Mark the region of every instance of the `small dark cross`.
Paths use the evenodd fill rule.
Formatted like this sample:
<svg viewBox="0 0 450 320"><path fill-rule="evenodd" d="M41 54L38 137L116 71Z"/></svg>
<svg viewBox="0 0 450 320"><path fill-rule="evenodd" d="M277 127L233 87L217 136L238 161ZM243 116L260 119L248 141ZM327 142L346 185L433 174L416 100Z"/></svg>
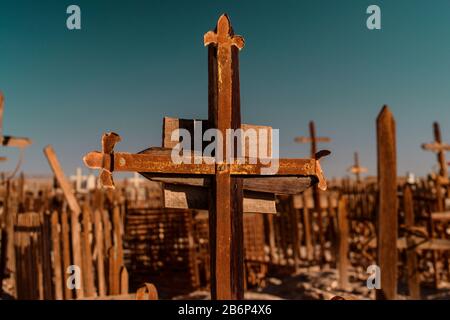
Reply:
<svg viewBox="0 0 450 320"><path fill-rule="evenodd" d="M251 162L246 158L244 163L226 158L220 161L200 155L189 149L192 162L186 163L173 163L171 156L172 149L162 148L149 148L137 154L114 152L114 145L121 140L115 132L103 135L102 141L102 152L90 152L83 159L88 168L101 169L100 180L103 186L114 187L112 171L137 172L147 177L157 174L172 178L182 178L192 185L193 181L206 179L205 185L209 188L210 251L211 269L211 299L243 299L244 286L243 241L243 191L246 180L258 179L262 170L267 166L265 161ZM208 127L218 129L225 138L227 129L236 129L245 127L241 125L240 104L238 52L244 45L243 37L235 36L227 15L222 15L218 21L216 30L205 34L204 43L208 48ZM308 177L312 180L305 188L316 182L321 189L326 189L326 183L318 159L329 154L329 151L320 151L311 159L278 159L279 168L277 172L264 177L276 180L279 177ZM227 155L228 144L223 143L223 155ZM234 151L238 150L237 142L233 140Z"/></svg>
<svg viewBox="0 0 450 320"><path fill-rule="evenodd" d="M348 171L353 174L354 174L358 183L360 182L360 175L361 173L365 173L369 170L367 168L360 166L359 161L359 156L357 152L355 152L354 155L354 165L350 167Z"/></svg>
<svg viewBox="0 0 450 320"><path fill-rule="evenodd" d="M320 246L320 265L324 264L325 256L324 254L325 248L323 229L322 212L320 197L320 193L317 187L315 185L312 189L313 194L314 208L318 215L319 238ZM327 137L317 137L316 132L315 125L313 121L309 121L309 125L310 137L296 137L295 140L298 143L309 143L311 147L311 151L310 155L313 159L317 151L317 143L327 143L331 142L331 138Z"/></svg>

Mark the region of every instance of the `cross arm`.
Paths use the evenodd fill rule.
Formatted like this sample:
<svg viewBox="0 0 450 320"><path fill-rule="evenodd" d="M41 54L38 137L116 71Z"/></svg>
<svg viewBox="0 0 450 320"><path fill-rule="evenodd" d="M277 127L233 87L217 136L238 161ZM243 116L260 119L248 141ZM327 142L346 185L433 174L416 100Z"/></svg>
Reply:
<svg viewBox="0 0 450 320"><path fill-rule="evenodd" d="M103 186L108 187L114 187L112 176L112 172L117 171L128 172L159 173L191 176L206 175L212 175L219 171L229 171L230 175L241 176L261 176L264 168L268 168L271 159L261 159L257 162L247 158L243 163L239 161L235 161L231 163L215 163L213 158L193 156L184 156L182 163L175 163L172 158L172 149L162 148L151 148L135 154L120 152L114 152L114 144L121 140L117 134L112 133L103 135L102 141L103 152L96 151L88 153L83 159L86 166L92 169L101 169L100 180ZM326 182L319 161L320 158L329 154L329 151L322 151L317 153L315 159L275 159L278 163L278 167L276 171L266 175L273 176L313 176L317 178L320 189L326 189ZM107 144L111 148L104 148Z"/></svg>
<svg viewBox="0 0 450 320"><path fill-rule="evenodd" d="M2 146L20 148L24 148L29 146L33 142L28 138L24 138L8 136L3 136L2 142Z"/></svg>
<svg viewBox="0 0 450 320"><path fill-rule="evenodd" d="M450 145L449 145L445 143L431 142L433 143L426 143L422 144L422 149L429 151L431 151L437 153L443 151L450 151Z"/></svg>
<svg viewBox="0 0 450 320"><path fill-rule="evenodd" d="M309 138L311 137L305 137L301 136L303 137L296 137L294 140L295 142L300 143L309 143L313 142L313 139ZM328 137L316 137L314 140L316 142L327 143L331 142L331 139Z"/></svg>
<svg viewBox="0 0 450 320"><path fill-rule="evenodd" d="M353 166L349 168L348 171L355 174L356 173L364 173L368 172L368 169L364 167L354 166Z"/></svg>

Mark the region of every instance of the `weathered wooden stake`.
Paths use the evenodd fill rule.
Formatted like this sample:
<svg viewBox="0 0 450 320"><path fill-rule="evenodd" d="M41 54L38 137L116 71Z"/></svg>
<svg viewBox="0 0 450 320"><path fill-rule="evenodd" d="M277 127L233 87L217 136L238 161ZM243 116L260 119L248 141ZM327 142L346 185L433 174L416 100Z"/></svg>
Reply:
<svg viewBox="0 0 450 320"><path fill-rule="evenodd" d="M98 289L98 293L100 297L106 295L105 276L105 268L104 251L103 228L101 220L101 214L98 208L94 213L94 219L95 233L96 237L95 238L95 242L97 253L97 271Z"/></svg>
<svg viewBox="0 0 450 320"><path fill-rule="evenodd" d="M417 257L415 249L415 242L411 236L412 235L407 235L406 241L407 243L407 279L409 291L409 294L412 299L420 299L420 286L419 273L417 261ZM406 185L404 188L403 197L403 203L405 218L405 225L407 230L415 226L413 199L412 191L410 185Z"/></svg>
<svg viewBox="0 0 450 320"><path fill-rule="evenodd" d="M64 296L63 295L63 277L62 268L61 245L60 246L61 240L59 228L59 221L58 212L54 211L51 216L51 228L53 259L53 263L54 285L54 298L57 300L63 300Z"/></svg>
<svg viewBox="0 0 450 320"><path fill-rule="evenodd" d="M338 223L339 227L338 244L338 254L339 288L344 290L348 289L349 284L348 281L348 240L349 230L347 214L347 197L342 197L338 203Z"/></svg>
<svg viewBox="0 0 450 320"><path fill-rule="evenodd" d="M51 145L44 148L44 153L63 193L71 211L70 215L72 246L73 263L82 270L83 270L82 256L81 251L80 230L79 217L81 213L81 209L75 196L72 188L70 184L67 180L61 167L55 152ZM84 286L81 285L80 289L75 290L76 296L78 298L84 297ZM81 273L81 283L84 283L83 278L84 276L82 271Z"/></svg>
<svg viewBox="0 0 450 320"><path fill-rule="evenodd" d="M64 299L68 300L73 298L72 291L66 284L65 277L68 268L71 264L70 253L70 244L69 237L70 231L67 212L64 208L61 214L61 227L62 249L63 266L62 275L62 284L64 288Z"/></svg>
<svg viewBox="0 0 450 320"><path fill-rule="evenodd" d="M84 204L82 212L82 250L83 254L82 256L84 277L83 277L85 292L86 297L95 297L94 276L92 261L92 254L90 240L91 218L91 212L87 200Z"/></svg>
<svg viewBox="0 0 450 320"><path fill-rule="evenodd" d="M397 249L396 245L397 241L397 174L396 151L396 136L395 121L393 115L387 106L384 106L381 111L377 119L377 148L378 170L379 199L378 224L378 265L381 271L381 289L377 290L377 299L385 299L392 300L396 299L397 289Z"/></svg>

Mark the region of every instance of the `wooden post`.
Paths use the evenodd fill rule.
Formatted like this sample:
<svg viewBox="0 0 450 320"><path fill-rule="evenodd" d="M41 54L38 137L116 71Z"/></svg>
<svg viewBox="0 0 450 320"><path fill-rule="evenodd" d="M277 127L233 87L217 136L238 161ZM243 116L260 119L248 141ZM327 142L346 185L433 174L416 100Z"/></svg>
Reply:
<svg viewBox="0 0 450 320"><path fill-rule="evenodd" d="M419 272L417 262L417 257L415 249L415 243L412 237L408 233L407 238L407 246L406 251L407 259L407 281L409 290L409 294L411 298L415 300L420 299L420 287ZM405 224L408 231L409 229L415 225L413 199L412 191L410 185L406 185L404 188L403 199L403 203L405 218Z"/></svg>
<svg viewBox="0 0 450 320"><path fill-rule="evenodd" d="M396 136L395 121L393 115L387 106L384 106L377 119L377 147L378 169L379 198L378 227L378 265L381 271L381 289L377 290L377 299L383 299L392 300L396 299L397 289L397 249L396 245L397 241L397 178L396 147Z"/></svg>
<svg viewBox="0 0 450 320"><path fill-rule="evenodd" d="M312 242L311 230L310 213L308 205L307 198L305 194L302 195L303 207L303 221L305 238L306 252L307 256L307 260L311 262L313 260L314 254L314 250Z"/></svg>
<svg viewBox="0 0 450 320"><path fill-rule="evenodd" d="M122 220L120 214L120 205L116 203L115 202L113 209L113 220L114 242L114 246L116 249L116 255L118 268L122 267L123 261L123 251L122 230Z"/></svg>
<svg viewBox="0 0 450 320"><path fill-rule="evenodd" d="M339 287L343 290L347 290L349 286L348 279L348 241L349 229L347 215L347 198L344 196L339 200L338 205L338 223L339 227L338 250L338 255Z"/></svg>
<svg viewBox="0 0 450 320"><path fill-rule="evenodd" d="M51 216L51 231L53 258L53 263L54 285L54 298L57 300L63 300L64 296L63 295L63 281L62 270L61 247L60 245L61 241L61 237L60 237L58 212L54 211Z"/></svg>
<svg viewBox="0 0 450 320"><path fill-rule="evenodd" d="M299 224L298 220L299 210L296 209L294 205L294 199L292 196L288 198L289 203L288 208L290 218L290 222L292 225L291 233L292 237L292 246L294 261L294 266L296 275L300 269L300 257L301 253L300 252L301 246L300 239Z"/></svg>
<svg viewBox="0 0 450 320"><path fill-rule="evenodd" d="M110 295L115 295L119 294L120 289L119 276L119 269L120 267L117 262L117 251L116 247L111 247L108 251L108 261L109 273L108 271L109 279L109 284L108 286Z"/></svg>
<svg viewBox="0 0 450 320"><path fill-rule="evenodd" d="M43 299L45 300L54 299L52 287L52 265L51 248L52 244L51 233L51 218L50 214L43 210L42 210L40 214L41 223L40 228L40 257L42 266L43 280Z"/></svg>
<svg viewBox="0 0 450 320"><path fill-rule="evenodd" d="M354 155L354 164L356 168L359 168L359 157L357 152L355 152ZM361 182L360 181L360 172L359 171L355 172L355 174L357 183Z"/></svg>
<svg viewBox="0 0 450 320"><path fill-rule="evenodd" d="M69 236L70 232L67 212L64 208L61 214L61 226L62 248L63 267L62 276L62 284L64 288L64 299L68 300L73 298L72 291L67 285L65 280L65 276L69 266L71 265L70 254L70 247Z"/></svg>
<svg viewBox="0 0 450 320"><path fill-rule="evenodd" d="M85 293L86 297L91 297L95 296L94 280L93 277L94 275L92 261L92 256L90 240L91 218L91 213L88 202L85 202L83 207L82 214L82 249L83 253L82 257L83 265L83 274L84 272L83 280L83 284L85 289Z"/></svg>
<svg viewBox="0 0 450 320"><path fill-rule="evenodd" d="M312 187L313 196L314 204L314 208L318 215L319 240L320 250L319 257L319 261L321 268L325 261L325 249L323 225L322 214L321 199L320 192L317 186ZM309 124L310 133L311 141L311 158L314 158L317 152L315 124L312 120Z"/></svg>
<svg viewBox="0 0 450 320"><path fill-rule="evenodd" d="M129 293L129 277L128 272L125 266L122 266L120 270L120 293L121 295L125 295Z"/></svg>
<svg viewBox="0 0 450 320"><path fill-rule="evenodd" d="M100 297L106 295L105 276L105 272L104 249L103 228L101 220L101 214L98 208L94 213L95 238L95 242L97 253L97 271L98 289L98 293Z"/></svg>
<svg viewBox="0 0 450 320"><path fill-rule="evenodd" d="M317 185L312 187L313 200L314 206L314 211L317 212L318 217L319 239L320 250L319 255L319 263L321 268L325 262L325 243L323 225L322 215L321 198L320 192ZM310 143L310 157L315 159L317 152L317 142L329 142L332 140L328 137L317 137L316 134L315 124L312 120L309 123L309 127L310 137L298 137L294 140L299 143Z"/></svg>
<svg viewBox="0 0 450 320"><path fill-rule="evenodd" d="M19 176L18 183L18 191L17 189L18 195L18 202L20 207L23 207L24 198L25 194L25 177L23 172L21 172Z"/></svg>
<svg viewBox="0 0 450 320"><path fill-rule="evenodd" d="M70 184L67 180L61 167L55 152L51 146L44 147L44 153L55 176L62 190L71 212L70 216L71 224L72 249L73 259L73 263L83 271L82 257L81 253L80 232L79 217L81 213L81 210ZM75 290L77 299L84 297L84 286L82 285L79 290ZM83 284L83 272L81 272L81 281Z"/></svg>
<svg viewBox="0 0 450 320"><path fill-rule="evenodd" d="M14 206L10 205L11 199L11 183L10 179L6 179L6 183L4 203L4 209L3 214L5 218L6 240L6 269L8 269L13 276L12 278L15 279L16 269L16 256L14 246L14 229L15 221L17 217L17 213Z"/></svg>

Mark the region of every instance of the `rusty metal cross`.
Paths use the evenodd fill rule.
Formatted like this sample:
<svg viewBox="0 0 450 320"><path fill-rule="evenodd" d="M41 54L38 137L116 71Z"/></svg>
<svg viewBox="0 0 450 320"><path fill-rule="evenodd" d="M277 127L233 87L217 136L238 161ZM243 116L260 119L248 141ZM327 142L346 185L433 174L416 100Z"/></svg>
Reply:
<svg viewBox="0 0 450 320"><path fill-rule="evenodd" d="M113 171L138 172L147 177L158 175L181 181L192 187L198 179L207 186L209 194L210 248L211 266L211 299L242 299L244 290L243 247L243 205L245 181L260 179L262 169L266 168L266 161L250 162L247 157L244 163L225 158L216 162L211 158L200 156L194 152L189 153L192 161L188 163L173 163L170 148L150 148L135 154L114 151L114 147L121 137L114 133L103 134L101 152L90 152L83 159L88 168L100 169L100 182L107 187L114 187L112 176ZM241 125L240 104L238 52L245 45L242 37L234 35L229 19L225 14L218 19L216 31L211 31L205 34L204 43L208 48L208 119L207 124L209 128L217 128L225 137L227 129L239 129L247 125ZM274 179L270 187L275 188L284 182L276 179L301 177L309 180L307 184L302 185L302 190L317 183L320 189L326 189L326 182L319 161L321 157L328 155L328 150L315 153L313 159L278 159L279 167L278 171L263 178ZM170 122L165 118L163 137L168 134ZM229 146L223 143L223 155L227 154ZM270 183L266 183L262 188L260 184L255 188L266 189ZM233 151L237 151L237 142L233 141ZM175 121L181 127L182 119Z"/></svg>

